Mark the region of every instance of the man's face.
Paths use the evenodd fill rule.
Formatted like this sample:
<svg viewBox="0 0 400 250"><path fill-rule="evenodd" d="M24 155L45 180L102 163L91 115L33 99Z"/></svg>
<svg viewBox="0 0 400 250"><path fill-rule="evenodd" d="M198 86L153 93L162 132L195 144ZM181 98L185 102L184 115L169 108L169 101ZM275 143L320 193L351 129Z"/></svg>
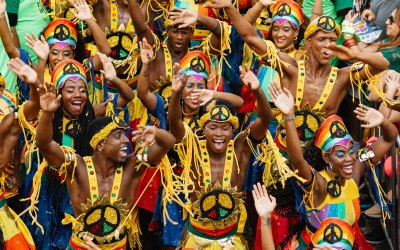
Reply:
<svg viewBox="0 0 400 250"><path fill-rule="evenodd" d="M322 31L317 31L316 33L307 39L308 45L308 49L311 55L321 64L329 64L330 61L333 55L333 51L327 48L330 43L336 43L337 39L337 35L335 31L326 32Z"/></svg>
<svg viewBox="0 0 400 250"><path fill-rule="evenodd" d="M177 53L187 51L189 46L190 41L193 34L193 30L189 27L180 29L180 28L175 27L171 27L167 29L168 41L168 47Z"/></svg>
<svg viewBox="0 0 400 250"><path fill-rule="evenodd" d="M228 122L217 122L211 121L207 123L206 124L204 128L204 132L207 144L211 150L215 153L224 153L226 150L228 144L232 137L233 132L233 128L231 124Z"/></svg>
<svg viewBox="0 0 400 250"><path fill-rule="evenodd" d="M104 142L103 148L101 152L104 156L117 164L125 163L126 162L127 154L127 149L129 142L128 138L125 135L125 130L121 128L122 129L116 129L111 132L107 137Z"/></svg>

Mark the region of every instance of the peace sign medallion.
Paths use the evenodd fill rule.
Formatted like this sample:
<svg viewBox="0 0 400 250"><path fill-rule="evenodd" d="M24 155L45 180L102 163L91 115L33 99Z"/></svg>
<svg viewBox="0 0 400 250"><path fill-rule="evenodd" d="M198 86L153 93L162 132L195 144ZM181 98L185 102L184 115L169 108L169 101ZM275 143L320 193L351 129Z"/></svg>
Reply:
<svg viewBox="0 0 400 250"><path fill-rule="evenodd" d="M230 193L223 191L219 190L215 190L206 194L201 198L200 203L201 217L209 219L215 221L219 221L225 219L231 215L235 207L235 203L234 199Z"/></svg>
<svg viewBox="0 0 400 250"><path fill-rule="evenodd" d="M62 41L66 40L70 35L70 31L68 27L64 24L60 24L56 26L54 33L54 37L59 40Z"/></svg>
<svg viewBox="0 0 400 250"><path fill-rule="evenodd" d="M340 226L334 223L331 223L324 229L323 240L331 244L334 244L341 241L343 237L343 231L340 227Z"/></svg>
<svg viewBox="0 0 400 250"><path fill-rule="evenodd" d="M337 181L335 180L331 180L327 183L326 188L326 192L330 195L335 198L339 197L341 194L341 187Z"/></svg>
<svg viewBox="0 0 400 250"><path fill-rule="evenodd" d="M120 224L121 216L118 210L114 207L110 205L100 205L95 207L94 207L85 214L84 221L84 226L83 231L87 231L96 236L100 236L100 237L108 235L115 231Z"/></svg>
<svg viewBox="0 0 400 250"><path fill-rule="evenodd" d="M325 31L333 31L336 27L336 23L334 19L332 17L328 16L323 16L318 19L317 26L318 27Z"/></svg>
<svg viewBox="0 0 400 250"><path fill-rule="evenodd" d="M290 6L286 3L282 3L279 7L277 11L277 14L280 16L286 16L291 14L291 10Z"/></svg>
<svg viewBox="0 0 400 250"><path fill-rule="evenodd" d="M203 72L207 71L205 69L205 66L206 68L204 60L200 56L196 56L190 61L190 65L189 69L194 71L197 72Z"/></svg>

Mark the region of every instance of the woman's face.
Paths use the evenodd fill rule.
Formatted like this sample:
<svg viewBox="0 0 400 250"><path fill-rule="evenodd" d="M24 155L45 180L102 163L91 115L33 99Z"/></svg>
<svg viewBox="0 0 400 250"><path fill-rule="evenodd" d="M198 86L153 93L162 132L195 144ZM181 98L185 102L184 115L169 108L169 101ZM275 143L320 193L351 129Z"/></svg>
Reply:
<svg viewBox="0 0 400 250"><path fill-rule="evenodd" d="M353 168L356 158L355 152L353 149L353 142L350 142L348 146L344 147L340 145L334 146L331 153L327 154L325 160L332 165L333 172L334 172L341 177L345 179L351 179L353 175Z"/></svg>
<svg viewBox="0 0 400 250"><path fill-rule="evenodd" d="M193 76L189 76L187 79L186 84L183 90L182 96L184 104L187 107L192 111L197 110L199 107L201 102L197 99L189 99L186 97L189 97L195 89L205 89L206 87L206 79L203 78L201 81L197 82L195 78Z"/></svg>
<svg viewBox="0 0 400 250"><path fill-rule="evenodd" d="M79 79L77 82L73 82L73 81L68 79L64 84L64 86L61 91L62 94L63 108L67 113L73 116L79 116L82 112L87 100L87 87L83 80Z"/></svg>
<svg viewBox="0 0 400 250"><path fill-rule="evenodd" d="M293 28L293 26L289 23L291 22L286 22L280 25L276 22L275 21L272 25L271 29L272 33L272 39L276 47L280 49L284 49L287 48L294 43L294 39L298 36L298 30Z"/></svg>
<svg viewBox="0 0 400 250"><path fill-rule="evenodd" d="M393 40L397 38L400 34L400 27L399 23L396 19L396 10L394 10L391 15L386 22L386 26L387 30L386 32L388 37L392 39Z"/></svg>
<svg viewBox="0 0 400 250"><path fill-rule="evenodd" d="M49 62L49 66L54 69L55 66L60 62L67 59L74 59L74 51L70 45L65 46L63 49L60 49L57 44L56 45L55 43L50 46L49 58L48 56Z"/></svg>

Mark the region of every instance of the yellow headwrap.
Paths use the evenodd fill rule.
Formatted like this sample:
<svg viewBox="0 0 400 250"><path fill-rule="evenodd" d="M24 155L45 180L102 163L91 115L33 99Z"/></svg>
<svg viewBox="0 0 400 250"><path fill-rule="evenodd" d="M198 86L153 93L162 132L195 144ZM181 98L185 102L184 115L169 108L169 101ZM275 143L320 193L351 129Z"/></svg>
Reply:
<svg viewBox="0 0 400 250"><path fill-rule="evenodd" d="M90 141L90 144L94 150L98 144L99 143L105 139L106 139L109 134L114 130L119 128L123 128L124 129L127 127L123 119L118 116L115 115L111 116L112 120L112 121L104 127L97 133L94 135Z"/></svg>
<svg viewBox="0 0 400 250"><path fill-rule="evenodd" d="M341 29L339 25L337 25L337 24L333 18L329 16L321 16L321 17L314 19L309 25L306 30L304 35L304 39L306 39L313 35L318 31L322 31L327 32L335 31L338 37L339 37L341 33Z"/></svg>
<svg viewBox="0 0 400 250"><path fill-rule="evenodd" d="M202 116L199 122L199 126L203 129L206 123L210 121L219 122L228 122L232 125L234 130L238 129L239 124L238 119L236 116L232 115L230 111L227 106L223 105L216 105L208 112L203 115Z"/></svg>

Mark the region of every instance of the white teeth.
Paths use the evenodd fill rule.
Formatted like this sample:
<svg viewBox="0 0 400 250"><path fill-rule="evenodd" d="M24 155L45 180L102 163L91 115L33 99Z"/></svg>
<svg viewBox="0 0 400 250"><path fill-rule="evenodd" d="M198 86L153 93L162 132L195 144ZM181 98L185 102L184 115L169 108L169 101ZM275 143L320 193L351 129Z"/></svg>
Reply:
<svg viewBox="0 0 400 250"><path fill-rule="evenodd" d="M219 143L223 143L225 141L223 140L214 140L214 142Z"/></svg>
<svg viewBox="0 0 400 250"><path fill-rule="evenodd" d="M121 151L126 151L127 149L127 147L124 147L119 150Z"/></svg>

